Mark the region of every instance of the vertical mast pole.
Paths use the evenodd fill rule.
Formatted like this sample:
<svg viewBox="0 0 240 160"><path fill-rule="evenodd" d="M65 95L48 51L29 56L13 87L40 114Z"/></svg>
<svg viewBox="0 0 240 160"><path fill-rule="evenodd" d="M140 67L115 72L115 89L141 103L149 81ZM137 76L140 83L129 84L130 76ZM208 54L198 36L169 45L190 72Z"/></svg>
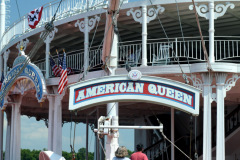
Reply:
<svg viewBox="0 0 240 160"><path fill-rule="evenodd" d="M117 13L115 13L118 9L119 6L115 4L119 4L119 0L118 0L111 2L111 0L109 0L109 5L110 3L109 10L110 14L112 14L112 18L111 16L114 25L112 26L113 28L113 37L112 41L111 52L109 58L109 65L108 63L109 69L109 74L110 76L114 76L117 68L118 52L118 36L116 32L117 28ZM112 160L115 155L115 151L116 151L119 145L118 140L118 131L112 131L108 136L107 134L106 151L106 160ZM118 102L114 102L112 103L108 103L107 106L107 116L109 116L112 120L112 125L116 125L117 126L119 125L118 118L119 113L118 115L119 110L118 105L119 105Z"/></svg>
<svg viewBox="0 0 240 160"><path fill-rule="evenodd" d="M214 12L214 0L211 0L209 3L209 59L210 63L214 63L215 62L214 51L214 31L215 33L214 26L214 15L215 17Z"/></svg>

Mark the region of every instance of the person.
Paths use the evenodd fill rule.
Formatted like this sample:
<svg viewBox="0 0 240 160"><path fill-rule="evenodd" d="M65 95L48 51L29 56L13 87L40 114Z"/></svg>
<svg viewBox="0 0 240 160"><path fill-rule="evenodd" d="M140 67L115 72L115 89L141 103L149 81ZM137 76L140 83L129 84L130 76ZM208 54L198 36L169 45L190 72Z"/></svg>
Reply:
<svg viewBox="0 0 240 160"><path fill-rule="evenodd" d="M139 144L136 146L137 152L133 153L130 158L132 160L148 160L148 159L146 155L147 154L142 153L143 149L143 145L141 144Z"/></svg>
<svg viewBox="0 0 240 160"><path fill-rule="evenodd" d="M128 156L128 152L125 146L121 146L119 147L118 148L115 153L116 158L115 156L113 159L114 160L131 160L125 156Z"/></svg>

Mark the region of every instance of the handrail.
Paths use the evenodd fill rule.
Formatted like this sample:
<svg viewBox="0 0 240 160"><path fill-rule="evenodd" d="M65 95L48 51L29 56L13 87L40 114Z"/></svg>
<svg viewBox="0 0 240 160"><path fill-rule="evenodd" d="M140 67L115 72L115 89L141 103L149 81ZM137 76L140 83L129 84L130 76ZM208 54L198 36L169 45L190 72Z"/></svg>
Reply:
<svg viewBox="0 0 240 160"><path fill-rule="evenodd" d="M146 153L152 149L152 148L157 147L159 147L157 146L161 143L165 143L164 139L162 139L160 140L148 147L143 150L143 153L148 154ZM174 141L174 144L176 144L181 140L184 138L189 138L189 136L183 136ZM163 150L167 150L170 146L171 148L171 144L167 145L167 146L163 148ZM160 153L157 155L154 156L159 156L164 152L161 151L157 153Z"/></svg>
<svg viewBox="0 0 240 160"><path fill-rule="evenodd" d="M189 64L203 62L205 62L205 59L203 55L203 51L201 47L201 40L191 40L185 39L185 41L175 39L175 41L160 41L154 40L153 42L149 41L147 45L148 60L147 58L148 65L156 66L157 65L170 65L179 63L181 64L185 64L189 62ZM224 40L219 40L219 38L215 39L216 50L215 51L215 58L216 62L226 62L239 63L238 58L240 55L240 40L229 40L225 37L220 37L220 39L226 39ZM142 57L141 50L142 44L137 41L131 41L131 43L126 43L126 42L118 44L118 68L125 67L126 61L130 59L132 55L134 55L135 61L131 63L131 67L136 67L141 65L141 55ZM91 63L94 63L90 67L96 70L101 68L102 63L101 58L102 50L100 46L91 47L89 51L89 59ZM76 54L83 54L84 50L82 49L80 50L75 50L67 52L67 57L71 56L70 60L66 63L69 63L68 66L70 65L76 66L79 70L81 67L75 63L79 62L83 63L81 55L77 56ZM162 64L156 62L161 62L159 58L163 58L168 57L167 63ZM44 59L33 62L36 64L41 63L46 60ZM167 44L170 48L163 50L162 46L166 46ZM205 44L208 45L208 41L206 39ZM52 57L57 58L56 55ZM46 68L39 68L43 70Z"/></svg>
<svg viewBox="0 0 240 160"><path fill-rule="evenodd" d="M160 143L164 141L164 139L162 139L160 140L148 147L143 150L144 153L146 153L146 152Z"/></svg>
<svg viewBox="0 0 240 160"><path fill-rule="evenodd" d="M58 11L56 15L56 20L57 20L69 17L73 15L81 13L86 12L89 10L94 10L108 3L108 1L104 0L63 0ZM21 35L21 36L33 30L27 25L27 16L25 15L20 18L20 19L16 21L6 29L1 38L0 50L1 49L3 49L6 44L7 44L14 39L15 39L15 35ZM55 0L51 2L44 5L43 11L41 20L37 27L38 28L42 27L45 23L46 22L50 21L56 10L55 8L59 5L59 0Z"/></svg>
<svg viewBox="0 0 240 160"><path fill-rule="evenodd" d="M172 40L179 39L177 40L181 39L180 40L182 39L183 41L183 37L176 37L174 38L162 38L152 39L148 39L148 41L152 41L165 40ZM215 36L215 38L236 38L240 39L240 36ZM142 43L142 40L140 39L138 40L130 41L118 42L121 44L129 43L133 42L137 43L136 42ZM189 39L195 39L199 38L200 40L200 36L195 36L191 37L184 37L184 40ZM209 38L209 36L202 36L205 38Z"/></svg>

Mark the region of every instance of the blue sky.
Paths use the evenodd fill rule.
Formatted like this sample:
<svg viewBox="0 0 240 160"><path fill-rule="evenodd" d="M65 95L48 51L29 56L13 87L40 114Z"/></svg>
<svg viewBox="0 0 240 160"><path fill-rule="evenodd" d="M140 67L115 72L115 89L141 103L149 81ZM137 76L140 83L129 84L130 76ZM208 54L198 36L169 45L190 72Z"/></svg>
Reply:
<svg viewBox="0 0 240 160"><path fill-rule="evenodd" d="M48 131L44 121L38 121L34 118L29 118L26 116L21 116L21 148L28 149L35 149L42 150L43 148L47 148ZM17 0L19 8L20 14L21 16L25 15L32 10L52 1L53 0ZM133 151L134 149L134 130L120 130L119 144L125 146L129 149ZM78 124L76 129L76 133L75 150L82 148L80 147L85 147L86 129L85 124ZM63 125L62 131L62 145L64 151L70 151L70 123L68 123ZM19 19L19 15L17 9L16 0L11 0L6 4L10 6L9 10L11 11L9 13L10 17L9 19L10 23L6 25L8 26L13 23ZM94 137L90 128L89 131L89 147L90 151L93 151L94 143ZM4 129L4 145L5 147L6 131L6 116L5 114Z"/></svg>

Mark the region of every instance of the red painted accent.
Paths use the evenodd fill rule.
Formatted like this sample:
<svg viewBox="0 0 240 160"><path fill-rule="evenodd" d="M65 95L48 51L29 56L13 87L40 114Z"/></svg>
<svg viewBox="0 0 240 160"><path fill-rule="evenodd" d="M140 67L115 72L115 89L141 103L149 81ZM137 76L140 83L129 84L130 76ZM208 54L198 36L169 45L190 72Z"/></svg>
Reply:
<svg viewBox="0 0 240 160"><path fill-rule="evenodd" d="M169 85L159 84L152 83L146 82L140 82L125 81L121 82L117 82L105 83L98 84L91 86L84 87L77 89L75 89L75 97L74 102L76 103L87 100L93 98L110 95L131 94L136 94L136 96L140 94L141 95L147 95L161 97L168 99L169 99L180 102L181 103L188 105L188 106L193 108L194 106L194 97L193 93L189 92L186 91L179 88L174 87ZM134 90L135 88L135 83L144 83L143 92L144 93L134 92L120 92L118 89L118 92L108 93L103 94L89 97L82 100L76 101L76 100L78 96L79 91L84 90L84 94L86 97L86 90L87 88L91 88L91 89L95 86L97 86L109 84L114 84L114 92L115 90L116 83L122 84L120 83L126 83L127 85L126 89L127 87L128 89L128 82L132 82L133 84ZM157 89L157 85L160 85L164 87L173 89L187 94L188 95L192 96L192 100L191 105L188 104L178 100L174 98L168 97L166 96L167 90L166 88L165 91L165 95L161 96L160 94L153 94L149 92L148 87L150 84L154 84L156 87ZM98 90L96 88L96 94Z"/></svg>

